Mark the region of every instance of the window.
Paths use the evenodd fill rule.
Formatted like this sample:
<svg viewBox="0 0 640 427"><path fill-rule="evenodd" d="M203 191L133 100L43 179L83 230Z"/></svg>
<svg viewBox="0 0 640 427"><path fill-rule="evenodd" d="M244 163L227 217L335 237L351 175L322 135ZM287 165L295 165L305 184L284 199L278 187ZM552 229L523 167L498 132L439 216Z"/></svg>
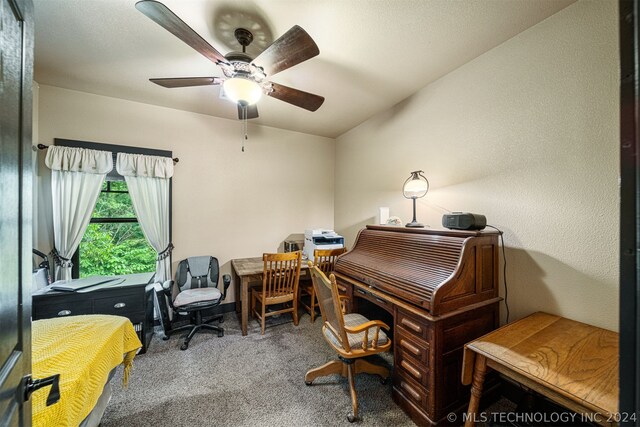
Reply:
<svg viewBox="0 0 640 427"><path fill-rule="evenodd" d="M120 275L155 271L157 254L148 243L136 217L124 177L115 169L117 153L128 153L172 157L172 151L55 138L54 145L85 148L112 152L114 168L107 176L98 199L90 222L78 248L72 258L72 277L76 278L97 275ZM169 194L169 234L171 240L172 226L172 185L170 179Z"/></svg>
<svg viewBox="0 0 640 427"><path fill-rule="evenodd" d="M86 277L96 275L116 275L155 271L157 254L148 243L138 222L125 181L105 181L87 230L84 235L77 252L77 261L73 263L79 265L79 277Z"/></svg>

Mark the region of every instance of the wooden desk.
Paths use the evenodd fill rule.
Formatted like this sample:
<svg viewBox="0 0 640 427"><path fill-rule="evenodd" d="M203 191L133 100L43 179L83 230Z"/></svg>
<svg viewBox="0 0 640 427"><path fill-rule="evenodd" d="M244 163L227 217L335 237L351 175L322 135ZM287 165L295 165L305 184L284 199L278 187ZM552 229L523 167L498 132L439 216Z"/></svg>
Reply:
<svg viewBox="0 0 640 427"><path fill-rule="evenodd" d="M243 336L247 335L247 328L250 303L249 298L249 288L252 286L262 286L262 277L264 266L263 257L254 257L252 258L244 258L231 260L233 279L235 285L234 290L236 305L236 312L241 316L242 334ZM301 269L301 273L309 268L306 260L302 260Z"/></svg>
<svg viewBox="0 0 640 427"><path fill-rule="evenodd" d="M466 385L472 383L471 396L465 426L473 426L476 419L486 368L491 368L547 397L553 401L580 414L592 414L594 421L601 425L616 425L618 408L619 346L617 333L542 312L538 312L501 328L465 345L463 360L462 383Z"/></svg>

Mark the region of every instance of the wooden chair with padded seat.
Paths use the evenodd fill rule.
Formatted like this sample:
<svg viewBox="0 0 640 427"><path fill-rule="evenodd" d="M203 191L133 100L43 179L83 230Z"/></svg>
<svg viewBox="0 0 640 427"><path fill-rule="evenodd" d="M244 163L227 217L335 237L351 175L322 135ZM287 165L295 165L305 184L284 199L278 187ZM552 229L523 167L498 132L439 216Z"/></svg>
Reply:
<svg viewBox="0 0 640 427"><path fill-rule="evenodd" d="M292 312L294 325L298 326L298 301L297 296L301 262L301 251L296 252L269 254L263 254L264 267L263 268L263 284L262 289L256 289L252 290L251 306L251 311L254 318L259 318L261 323L261 332L264 336L266 317ZM273 311L267 311L267 307L276 304L282 304L286 307ZM259 303L260 311L256 310Z"/></svg>
<svg viewBox="0 0 640 427"><path fill-rule="evenodd" d="M325 275L329 275L333 271L337 257L348 250L345 248L339 248L335 249L328 249L324 250L318 249L314 250L314 263ZM312 282L308 282L306 283L301 283L299 290L299 303L310 315L312 324L315 321L317 304L315 294L314 287ZM307 296L309 300L309 304L306 303Z"/></svg>
<svg viewBox="0 0 640 427"><path fill-rule="evenodd" d="M305 383L310 386L317 377L335 374L339 374L348 378L353 412L347 415L349 422L355 421L358 415L358 408L357 397L354 385L354 376L359 373L368 373L378 375L382 378L382 383L386 382L390 374L387 368L373 364L362 358L387 351L391 348L391 341L382 329L390 330L388 325L378 320L369 320L358 313L344 314L347 297L339 295L337 283L333 274L328 279L320 269L309 262L310 271L322 317L324 323L322 329L325 340L337 352L339 360L335 360L317 368L309 370L305 376Z"/></svg>

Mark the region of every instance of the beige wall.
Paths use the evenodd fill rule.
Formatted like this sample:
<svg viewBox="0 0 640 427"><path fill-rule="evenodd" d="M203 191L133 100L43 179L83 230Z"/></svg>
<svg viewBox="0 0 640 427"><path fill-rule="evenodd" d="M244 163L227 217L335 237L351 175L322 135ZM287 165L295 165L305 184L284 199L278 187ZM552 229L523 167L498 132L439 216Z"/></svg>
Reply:
<svg viewBox="0 0 640 427"><path fill-rule="evenodd" d="M229 259L256 256L277 250L281 242L291 233L300 233L311 227L333 228L333 216L335 140L267 127L249 126L249 137L245 151L241 153L240 122L42 85L39 91L38 125L40 138L35 141L51 145L54 137L169 150L179 159L173 179L173 215L174 271L177 261L188 256L207 254L216 256L223 267L223 273L229 273ZM44 152L40 152L39 161L38 249L49 251L52 245L50 210L50 174L43 164ZM313 190L310 189L310 174L304 165L312 165L314 171L322 171L323 179L314 181ZM233 301L233 287L230 296L226 301Z"/></svg>
<svg viewBox="0 0 640 427"><path fill-rule="evenodd" d="M412 203L401 196L401 186L411 170L423 169L431 183L431 190L418 204L418 219L434 227L440 227L442 214L448 211L467 211L485 214L489 222L505 231L511 321L538 310L542 310L611 329L618 329L618 107L617 5L612 1L580 1L445 76L393 108L374 117L337 139L336 148L335 226L352 246L356 232L365 224L373 223L379 206L391 206L391 214L410 221ZM401 67L393 78L401 78ZM428 55L428 46L420 49Z"/></svg>

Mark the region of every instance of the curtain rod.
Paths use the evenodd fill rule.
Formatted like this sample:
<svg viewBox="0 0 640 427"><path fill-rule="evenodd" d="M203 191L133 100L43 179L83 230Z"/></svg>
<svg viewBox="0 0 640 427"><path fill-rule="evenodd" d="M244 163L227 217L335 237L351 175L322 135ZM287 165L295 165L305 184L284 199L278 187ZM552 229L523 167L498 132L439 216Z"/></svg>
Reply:
<svg viewBox="0 0 640 427"><path fill-rule="evenodd" d="M42 150L46 149L50 146L43 144L40 143L35 146L37 149ZM179 162L179 158L175 157L177 158L172 158L174 164L175 164Z"/></svg>

